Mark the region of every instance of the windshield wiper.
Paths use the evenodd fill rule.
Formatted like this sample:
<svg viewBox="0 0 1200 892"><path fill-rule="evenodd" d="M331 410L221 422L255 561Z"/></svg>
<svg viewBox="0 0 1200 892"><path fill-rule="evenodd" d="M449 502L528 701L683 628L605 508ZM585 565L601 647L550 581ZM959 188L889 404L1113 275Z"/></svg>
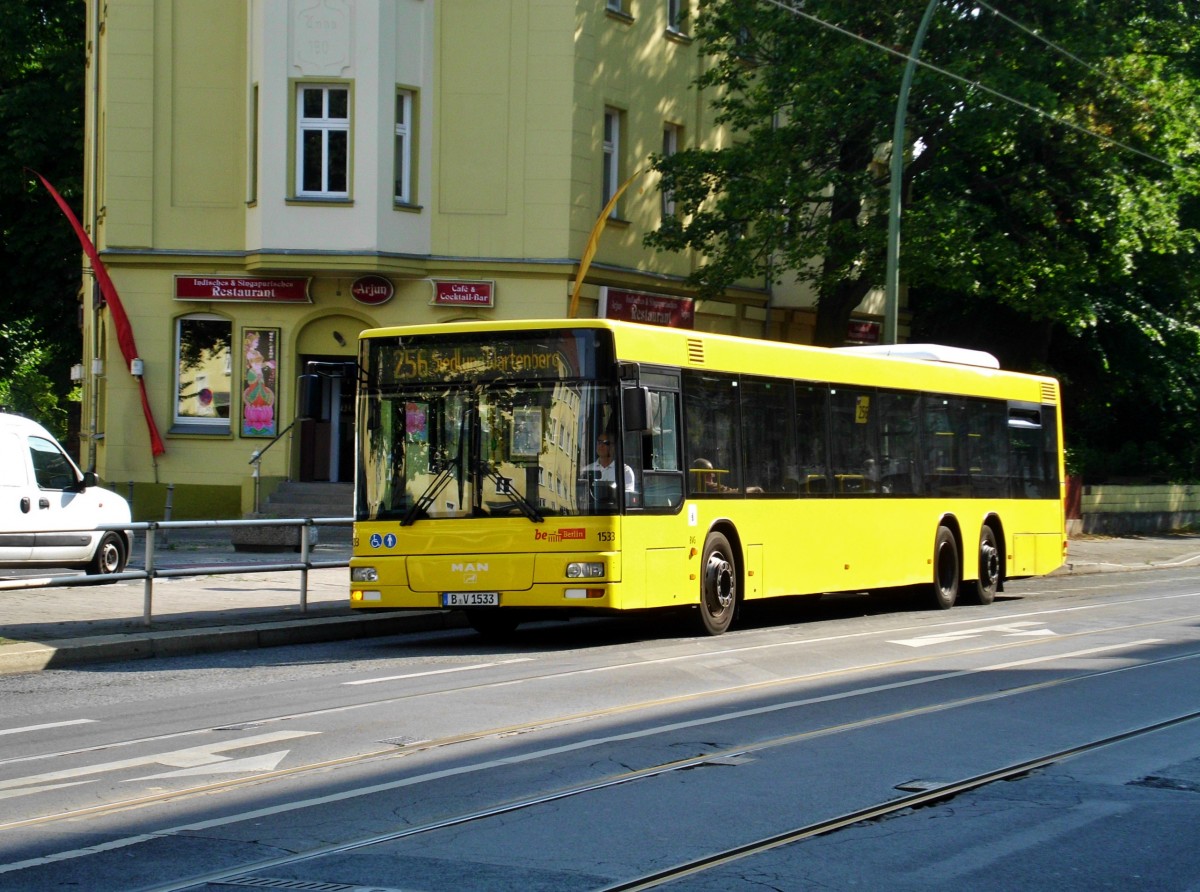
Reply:
<svg viewBox="0 0 1200 892"><path fill-rule="evenodd" d="M458 505L462 504L464 485L463 473L464 459L465 433L468 417L468 408L464 406L460 416L458 444L456 454L429 484L421 495L409 508L400 522L401 526L412 525L420 514L427 514L429 508L453 477L458 481Z"/></svg>
<svg viewBox="0 0 1200 892"><path fill-rule="evenodd" d="M461 468L461 455L451 459L448 463L429 484L421 495L410 507L400 522L401 526L411 525L417 518L418 514L427 513L428 508L432 505L440 493L455 476L455 471ZM458 476L461 484L461 472Z"/></svg>
<svg viewBox="0 0 1200 892"><path fill-rule="evenodd" d="M479 468L484 477L495 482L497 492L508 496L521 512L525 516L534 523L542 523L544 518L540 511L517 490L512 485L512 479L501 476L489 463L481 462Z"/></svg>

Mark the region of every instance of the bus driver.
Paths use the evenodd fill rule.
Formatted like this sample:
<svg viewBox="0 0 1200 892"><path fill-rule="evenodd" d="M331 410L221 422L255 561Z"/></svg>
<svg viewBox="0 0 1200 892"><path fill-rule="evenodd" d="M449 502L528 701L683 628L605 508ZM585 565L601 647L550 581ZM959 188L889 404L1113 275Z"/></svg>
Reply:
<svg viewBox="0 0 1200 892"><path fill-rule="evenodd" d="M597 459L583 468L584 474L602 482L616 482L616 469L613 454L613 446L612 435L605 433L599 433L596 442ZM634 491L636 486L634 472L630 466L624 465L624 477L625 491L630 492Z"/></svg>

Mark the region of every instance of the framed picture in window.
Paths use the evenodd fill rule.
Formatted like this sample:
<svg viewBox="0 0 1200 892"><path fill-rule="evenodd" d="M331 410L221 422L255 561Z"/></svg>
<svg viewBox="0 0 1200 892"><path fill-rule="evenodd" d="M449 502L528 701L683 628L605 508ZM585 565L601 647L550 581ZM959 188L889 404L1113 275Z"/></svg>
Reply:
<svg viewBox="0 0 1200 892"><path fill-rule="evenodd" d="M278 431L278 418L276 414L278 370L278 348L280 336L280 328L243 328L241 342L242 383L241 418L241 433L243 437L275 437Z"/></svg>
<svg viewBox="0 0 1200 892"><path fill-rule="evenodd" d="M510 454L516 459L536 459L541 452L542 436L542 411L537 408L518 408L513 411Z"/></svg>

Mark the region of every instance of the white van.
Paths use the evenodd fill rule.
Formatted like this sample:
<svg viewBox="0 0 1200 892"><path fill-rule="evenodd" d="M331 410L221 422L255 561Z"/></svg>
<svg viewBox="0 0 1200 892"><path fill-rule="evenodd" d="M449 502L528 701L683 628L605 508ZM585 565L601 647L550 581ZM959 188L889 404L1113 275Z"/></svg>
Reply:
<svg viewBox="0 0 1200 892"><path fill-rule="evenodd" d="M132 519L129 504L120 496L97 485L93 472L82 473L53 437L42 425L18 415L0 413L0 567L52 566L85 568L91 574L116 574L124 569L133 543L131 530L95 530L95 526L128 524Z"/></svg>

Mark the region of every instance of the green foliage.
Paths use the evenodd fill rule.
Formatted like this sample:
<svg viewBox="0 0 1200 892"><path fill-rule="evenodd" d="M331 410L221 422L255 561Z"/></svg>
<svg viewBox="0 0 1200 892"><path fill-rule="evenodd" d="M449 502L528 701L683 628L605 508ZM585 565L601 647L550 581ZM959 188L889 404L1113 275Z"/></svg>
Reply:
<svg viewBox="0 0 1200 892"><path fill-rule="evenodd" d="M82 186L86 5L78 0L0 0L0 17L6 24L0 31L0 293L4 319L11 325L28 325L30 330L44 332L41 372L60 396L70 389L68 369L78 356L77 295L81 279L81 253L77 239L55 203L25 168L37 170L47 177L78 211ZM0 377L22 374L27 358L14 338L0 336Z"/></svg>
<svg viewBox="0 0 1200 892"><path fill-rule="evenodd" d="M914 340L936 339L992 351L1009 367L1050 372L1064 379L1067 437L1075 469L1091 476L1163 476L1198 479L1200 451L1193 443L1200 407L1200 302L1200 17L1191 5L1163 0L1012 0L998 16L983 4L946 0L937 6L920 58L937 69L918 68L908 106L900 273L909 290ZM868 290L883 286L890 143L903 60L882 47L908 52L924 3L806 0L791 11L761 0L713 0L704 5L696 34L713 62L698 81L735 134L732 145L711 151L695 149L656 162L679 212L645 241L661 250L699 249L707 259L692 279L705 293L717 293L740 280L795 274L818 294L817 343L841 344L850 313Z"/></svg>
<svg viewBox="0 0 1200 892"><path fill-rule="evenodd" d="M12 362L11 371L0 377L0 405L4 410L25 416L39 422L61 440L67 436L67 413L52 382L43 370L50 351L25 324L0 326L0 347Z"/></svg>

